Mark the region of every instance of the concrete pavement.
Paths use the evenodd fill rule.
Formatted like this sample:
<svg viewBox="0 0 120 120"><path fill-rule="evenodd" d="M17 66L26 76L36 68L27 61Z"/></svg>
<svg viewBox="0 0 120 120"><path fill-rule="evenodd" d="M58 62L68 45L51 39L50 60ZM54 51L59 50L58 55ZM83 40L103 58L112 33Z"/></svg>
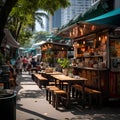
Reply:
<svg viewBox="0 0 120 120"><path fill-rule="evenodd" d="M49 104L45 97L45 89L40 89L36 84L31 78L31 74L30 76L27 72L23 72L22 75L18 75L17 79L17 83L19 84L16 88L17 96L16 115L16 120L120 120L120 107L109 107L111 106L104 107L101 109L86 109L82 110L79 106L75 105L72 108L68 109L61 108L60 110L55 110L57 109L53 108L51 104Z"/></svg>

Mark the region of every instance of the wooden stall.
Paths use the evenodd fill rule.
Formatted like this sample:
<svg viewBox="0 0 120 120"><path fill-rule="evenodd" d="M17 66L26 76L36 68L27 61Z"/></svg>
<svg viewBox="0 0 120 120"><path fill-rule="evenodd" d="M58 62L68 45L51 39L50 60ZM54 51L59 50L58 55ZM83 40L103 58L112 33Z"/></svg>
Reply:
<svg viewBox="0 0 120 120"><path fill-rule="evenodd" d="M70 56L69 52L72 52L73 51L73 47L69 45L59 43L53 42L48 42L44 43L42 46L41 44L42 57L42 61L46 62L53 66L54 66L54 64L58 61L55 61L59 58L65 58L72 57L74 56Z"/></svg>
<svg viewBox="0 0 120 120"><path fill-rule="evenodd" d="M71 67L74 68L74 74L88 79L89 80L84 83L87 87L95 89L101 91L102 93L103 98L107 99L112 98L120 98L120 26L120 21L119 23L120 15L120 8L115 8L115 1L111 1L110 0L106 1L100 1L95 4L89 9L84 13L79 15L78 17L73 19L64 27L59 31L58 31L57 35L60 36L70 38L72 39L74 50L74 59L72 64Z"/></svg>
<svg viewBox="0 0 120 120"><path fill-rule="evenodd" d="M74 55L74 60L72 64L71 62L71 67L74 68L74 75L78 75L82 77L84 77L88 79L89 80L85 82L85 86L86 86L90 88L98 90L102 92L102 95L104 99L115 98L120 98L120 52L120 29L114 29L111 27L110 27L103 25L95 25L88 23L81 22L81 23L76 24L64 31L64 33L62 32L58 34L62 36L67 30L66 34L67 32L66 36L68 36L73 39Z"/></svg>
<svg viewBox="0 0 120 120"><path fill-rule="evenodd" d="M79 32L78 35L79 36L74 37L74 43L73 45L74 49L74 53L75 63L77 63L72 66L74 69L74 74L76 74L82 77L84 77L88 79L89 80L85 82L85 85L90 88L98 90L102 92L104 98L108 98L109 94L109 56L109 49L108 51L109 45L108 47L109 41L109 29L103 26L96 26L89 24L83 24L86 26L80 30L83 34L81 37ZM80 26L78 26L78 31L80 28ZM94 32L91 32L92 31ZM75 33L74 34L75 36Z"/></svg>
<svg viewBox="0 0 120 120"><path fill-rule="evenodd" d="M116 98L116 97L119 98L120 96L120 29L118 28L114 30L110 36L109 50L110 54L110 64L109 79L109 88L110 96Z"/></svg>

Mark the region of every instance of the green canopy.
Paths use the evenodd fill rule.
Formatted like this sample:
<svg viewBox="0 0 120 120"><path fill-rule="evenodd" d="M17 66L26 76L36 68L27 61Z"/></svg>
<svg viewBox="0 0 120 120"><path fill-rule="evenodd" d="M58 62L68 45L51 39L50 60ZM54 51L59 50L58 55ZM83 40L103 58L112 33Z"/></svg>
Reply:
<svg viewBox="0 0 120 120"><path fill-rule="evenodd" d="M107 25L112 26L118 27L119 25L120 27L120 8L119 8L117 9L116 9L104 14L94 18L87 20L85 21L93 24Z"/></svg>
<svg viewBox="0 0 120 120"><path fill-rule="evenodd" d="M54 41L60 40L64 39L62 40L70 40L70 38L63 38L62 36L54 35L56 34L52 34L48 36L46 36L46 38L51 39Z"/></svg>
<svg viewBox="0 0 120 120"><path fill-rule="evenodd" d="M83 21L84 23L84 21L98 16L106 13L108 11L106 10L110 8L109 7L106 1L100 2L102 1L98 1L97 3L92 6L86 11L84 13L80 14L72 19L65 25L64 25L58 30L61 30L67 27L74 25L76 23Z"/></svg>

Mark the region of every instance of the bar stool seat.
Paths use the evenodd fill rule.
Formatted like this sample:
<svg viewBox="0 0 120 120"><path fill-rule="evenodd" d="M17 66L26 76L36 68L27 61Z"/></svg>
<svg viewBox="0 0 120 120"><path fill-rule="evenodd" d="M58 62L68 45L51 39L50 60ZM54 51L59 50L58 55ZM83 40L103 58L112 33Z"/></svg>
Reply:
<svg viewBox="0 0 120 120"><path fill-rule="evenodd" d="M46 100L49 101L50 105L51 103L51 96L53 91L55 90L59 90L59 88L55 86L46 86Z"/></svg>
<svg viewBox="0 0 120 120"><path fill-rule="evenodd" d="M92 103L95 104L100 107L102 106L102 95L101 91L93 89L86 87L85 88L85 92L86 100L86 104L87 102L90 109L92 107ZM82 90L82 86L78 84L74 84L73 86L72 84L72 96L73 98L76 97L76 99L80 100L81 98Z"/></svg>
<svg viewBox="0 0 120 120"><path fill-rule="evenodd" d="M67 92L63 90L54 90L53 93L52 98L53 96L53 108L54 106L57 110L58 108L59 103L60 105L60 98L65 98L66 100L67 96Z"/></svg>

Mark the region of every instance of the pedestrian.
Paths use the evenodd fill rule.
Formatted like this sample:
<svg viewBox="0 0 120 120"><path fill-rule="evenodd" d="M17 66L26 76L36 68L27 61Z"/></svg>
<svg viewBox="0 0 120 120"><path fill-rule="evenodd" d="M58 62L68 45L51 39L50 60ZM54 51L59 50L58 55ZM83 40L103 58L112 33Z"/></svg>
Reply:
<svg viewBox="0 0 120 120"><path fill-rule="evenodd" d="M37 61L37 65L40 65L40 61L38 57L36 63Z"/></svg>
<svg viewBox="0 0 120 120"><path fill-rule="evenodd" d="M27 71L26 68L27 70L28 61L26 56L24 56L24 58L22 60L23 64L23 68L25 72Z"/></svg>
<svg viewBox="0 0 120 120"><path fill-rule="evenodd" d="M36 71L36 74L38 70L37 69L37 61L36 63L35 58L32 58L31 63L31 72Z"/></svg>
<svg viewBox="0 0 120 120"><path fill-rule="evenodd" d="M32 65L31 64L32 56L29 56L28 61L27 69L26 69L29 73L30 75L31 71L31 67Z"/></svg>
<svg viewBox="0 0 120 120"><path fill-rule="evenodd" d="M18 74L22 74L22 59L19 57L18 57L15 64L16 68L16 73Z"/></svg>
<svg viewBox="0 0 120 120"><path fill-rule="evenodd" d="M34 67L36 67L37 63L33 57L31 61L31 66Z"/></svg>

